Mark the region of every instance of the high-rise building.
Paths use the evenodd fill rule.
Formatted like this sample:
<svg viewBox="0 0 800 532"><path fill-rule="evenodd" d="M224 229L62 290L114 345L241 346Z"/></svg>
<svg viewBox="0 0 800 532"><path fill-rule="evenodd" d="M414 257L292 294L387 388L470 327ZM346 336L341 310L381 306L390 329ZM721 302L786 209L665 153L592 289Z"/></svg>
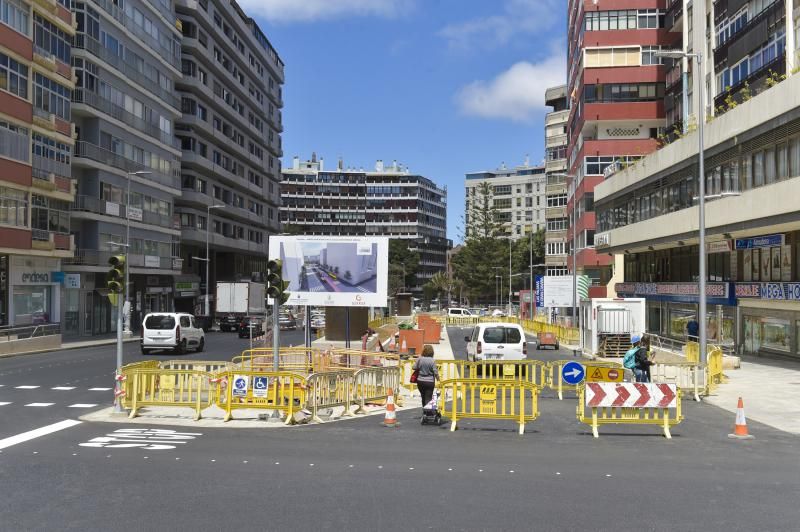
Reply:
<svg viewBox="0 0 800 532"><path fill-rule="evenodd" d="M603 181L606 170L612 165L624 166L655 150L665 125L664 97L666 69L657 53L660 49L672 47L676 37L665 26L665 0L642 0L620 3L589 0L570 0L568 10L568 90L571 101L568 128L569 141L567 150L568 174L575 177L569 181L567 213L576 229L575 242L570 231L567 238L575 252L575 265L569 257L569 269L588 276L596 284L604 285L609 282L612 272L612 255L595 251L594 187Z"/></svg>
<svg viewBox="0 0 800 532"><path fill-rule="evenodd" d="M496 222L500 223L505 236L514 239L528 237L529 233L544 229L546 224L545 217L546 196L545 191L545 166L531 166L527 160L523 165L509 168L503 163L499 169L467 173L465 181L465 231L470 232L470 216L483 200L481 189L488 184L493 209L495 209L497 217Z"/></svg>
<svg viewBox="0 0 800 532"><path fill-rule="evenodd" d="M74 245L70 230L70 208L75 192L70 169L74 145L70 100L74 82L70 61L74 27L68 1L30 2L23 0L0 0L0 225L0 325L18 326L60 323L66 316L67 322L75 317L69 308L65 309L61 291L62 260L72 256Z"/></svg>
<svg viewBox="0 0 800 532"><path fill-rule="evenodd" d="M546 89L545 104L553 109L545 116L545 141L546 159L545 164L546 186L546 211L545 253L546 275L567 275L567 254L568 250L567 233L569 226L569 219L566 212L567 194L566 180L567 162L566 156L567 142L566 132L569 115L569 104L566 85Z"/></svg>
<svg viewBox="0 0 800 532"><path fill-rule="evenodd" d="M408 168L395 162L386 166L382 160L376 162L374 170L367 171L362 168L346 168L340 158L335 168L326 169L324 159L314 156L307 162L295 157L291 168L284 169L281 186L281 218L284 232L308 235L384 236L408 241L410 250L419 252L420 260L415 286L406 287L417 295L434 274L447 269L447 252L453 245L446 235L447 189L439 187L428 178L410 172Z"/></svg>
<svg viewBox="0 0 800 532"><path fill-rule="evenodd" d="M127 0L123 3L104 0L72 2L77 28L72 53L72 62L77 82L72 98L72 116L77 136L72 168L77 184L77 195L72 209L71 226L77 249L65 270L79 279L65 291L69 312L78 316L65 325L65 335L95 335L116 331L116 311L106 296L106 275L110 256L126 253L130 281L127 292L131 305L131 323L135 329L146 312L173 310L174 276L180 273L181 263L178 253L180 231L174 215L174 200L180 193L180 150L173 133L173 124L180 114L179 101L175 95L175 82L180 76L180 36L170 1Z"/></svg>
<svg viewBox="0 0 800 532"><path fill-rule="evenodd" d="M279 231L281 148L284 65L278 54L258 25L232 0L175 0L179 24L183 33L181 67L183 75L176 87L183 114L175 127L182 151L180 178L181 195L176 201L181 233L181 255L185 267L175 303L177 309L202 313L201 297L207 288L213 296L216 281L250 280L253 274L266 272L268 236ZM206 258L210 258L209 279L206 279ZM210 257L205 256L207 241L210 247Z"/></svg>

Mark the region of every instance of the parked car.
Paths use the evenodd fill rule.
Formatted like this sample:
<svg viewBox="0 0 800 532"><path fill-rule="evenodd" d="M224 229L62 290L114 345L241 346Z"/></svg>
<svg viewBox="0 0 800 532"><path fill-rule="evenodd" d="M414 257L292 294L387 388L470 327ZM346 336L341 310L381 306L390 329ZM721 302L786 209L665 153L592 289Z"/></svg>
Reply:
<svg viewBox="0 0 800 532"><path fill-rule="evenodd" d="M457 317L472 316L470 310L462 308L449 308L447 313L448 317Z"/></svg>
<svg viewBox="0 0 800 532"><path fill-rule="evenodd" d="M312 331L313 330L315 330L324 329L326 325L326 322L324 317L312 317L311 324Z"/></svg>
<svg viewBox="0 0 800 532"><path fill-rule="evenodd" d="M221 332L234 332L238 331L241 321L241 317L233 314L229 314L219 319L219 324Z"/></svg>
<svg viewBox="0 0 800 532"><path fill-rule="evenodd" d="M499 323L484 323L474 327L471 334L465 338L467 345L467 357L470 361L493 360L505 360L510 361L527 359L527 344L525 334L521 326L517 324Z"/></svg>
<svg viewBox="0 0 800 532"><path fill-rule="evenodd" d="M252 327L252 338L261 337L264 333L264 323L262 318L258 317L246 317L241 319L238 329L238 334L239 338L249 338L251 335L251 325Z"/></svg>
<svg viewBox="0 0 800 532"><path fill-rule="evenodd" d="M549 332L542 332L537 334L537 350L541 349L546 346L550 346L557 350L559 349L559 342L557 337L555 333Z"/></svg>
<svg viewBox="0 0 800 532"><path fill-rule="evenodd" d="M280 330L295 330L297 327L297 321L291 313L286 314L281 314L279 317L279 326Z"/></svg>
<svg viewBox="0 0 800 532"><path fill-rule="evenodd" d="M141 332L141 353L144 355L151 351L158 350L170 350L177 354L185 354L190 348L200 352L204 350L204 332L201 326L192 315L183 313L150 313L145 316Z"/></svg>

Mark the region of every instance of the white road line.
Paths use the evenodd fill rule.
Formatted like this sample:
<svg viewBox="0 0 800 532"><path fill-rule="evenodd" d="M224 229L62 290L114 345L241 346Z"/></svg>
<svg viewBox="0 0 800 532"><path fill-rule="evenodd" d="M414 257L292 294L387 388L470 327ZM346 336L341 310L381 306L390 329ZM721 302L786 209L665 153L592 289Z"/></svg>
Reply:
<svg viewBox="0 0 800 532"><path fill-rule="evenodd" d="M0 440L0 449L4 449L33 439L81 424L83 422L76 420L65 420L60 422L23 433Z"/></svg>
<svg viewBox="0 0 800 532"><path fill-rule="evenodd" d="M19 389L36 389L40 387L37 385L23 385L21 386L17 386L14 388Z"/></svg>
<svg viewBox="0 0 800 532"><path fill-rule="evenodd" d="M60 387L55 387L51 388L52 390L65 391L74 390L75 388L76 387L64 386L58 386Z"/></svg>
<svg viewBox="0 0 800 532"><path fill-rule="evenodd" d="M91 388L87 391L109 391L113 388L97 387L95 388Z"/></svg>
<svg viewBox="0 0 800 532"><path fill-rule="evenodd" d="M77 404L70 405L67 407L72 408L90 408L95 407L98 405L96 404L89 404L79 403Z"/></svg>
<svg viewBox="0 0 800 532"><path fill-rule="evenodd" d="M11 402L0 402L0 406L5 406L13 403Z"/></svg>
<svg viewBox="0 0 800 532"><path fill-rule="evenodd" d="M27 404L24 406L31 407L46 407L54 405L56 403L29 403L31 404Z"/></svg>

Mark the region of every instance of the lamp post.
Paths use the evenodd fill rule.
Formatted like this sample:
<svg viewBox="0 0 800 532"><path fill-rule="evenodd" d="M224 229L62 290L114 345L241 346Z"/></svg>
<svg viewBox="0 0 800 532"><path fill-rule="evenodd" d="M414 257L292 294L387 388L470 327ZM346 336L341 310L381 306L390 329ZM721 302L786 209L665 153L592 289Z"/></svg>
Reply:
<svg viewBox="0 0 800 532"><path fill-rule="evenodd" d="M151 171L126 172L127 183L126 204L126 238L125 242L126 246L125 258L126 262L124 291L125 295L125 310L126 316L124 333L129 336L131 332L131 313L129 272L130 264L129 260L130 244L130 212L131 176L136 176L151 175Z"/></svg>
<svg viewBox="0 0 800 532"><path fill-rule="evenodd" d="M205 259L194 259L206 261L206 285L204 307L204 314L207 320L209 318L210 314L209 296L210 292L210 254L209 239L211 222L210 217L210 210L218 208L224 208L226 205L215 205L217 204L207 206L206 228L206 255Z"/></svg>
<svg viewBox="0 0 800 532"><path fill-rule="evenodd" d="M698 130L698 173L699 241L699 308L698 312L699 330L699 340L700 362L704 364L707 362L707 337L706 316L707 312L706 277L705 214L704 137L705 107L705 68L701 52L691 53L680 50L657 51L656 56L678 59L694 59L698 67L699 81L698 95L699 97L697 118Z"/></svg>
<svg viewBox="0 0 800 532"><path fill-rule="evenodd" d="M513 296L511 279L512 277L512 247L513 241L510 235L508 240L509 244L509 290L508 311L507 316L511 317L512 311L512 294Z"/></svg>

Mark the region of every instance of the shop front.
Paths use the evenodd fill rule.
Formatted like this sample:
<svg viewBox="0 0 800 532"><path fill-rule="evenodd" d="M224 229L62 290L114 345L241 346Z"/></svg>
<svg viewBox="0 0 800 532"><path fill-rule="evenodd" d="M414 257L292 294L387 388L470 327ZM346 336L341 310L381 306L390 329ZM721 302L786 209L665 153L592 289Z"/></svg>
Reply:
<svg viewBox="0 0 800 532"><path fill-rule="evenodd" d="M62 329L64 337L85 337L110 334L116 332L117 318L117 308L110 303L105 279L106 273L92 272L72 272L63 274L63 306Z"/></svg>
<svg viewBox="0 0 800 532"><path fill-rule="evenodd" d="M735 288L741 315L741 335L742 341L741 352L746 355L761 356L776 356L800 359L800 283L738 283Z"/></svg>
<svg viewBox="0 0 800 532"><path fill-rule="evenodd" d="M175 308L176 312L184 312L192 314L196 316L202 315L203 311L200 296L200 276L192 274L180 275L174 277L174 290Z"/></svg>
<svg viewBox="0 0 800 532"><path fill-rule="evenodd" d="M3 324L15 326L38 325L60 322L60 313L61 295L60 286L62 279L60 259L11 255L1 262L9 269L2 271L3 277L7 275L8 283L2 290L3 306L7 305ZM7 284L3 278L3 285Z"/></svg>

